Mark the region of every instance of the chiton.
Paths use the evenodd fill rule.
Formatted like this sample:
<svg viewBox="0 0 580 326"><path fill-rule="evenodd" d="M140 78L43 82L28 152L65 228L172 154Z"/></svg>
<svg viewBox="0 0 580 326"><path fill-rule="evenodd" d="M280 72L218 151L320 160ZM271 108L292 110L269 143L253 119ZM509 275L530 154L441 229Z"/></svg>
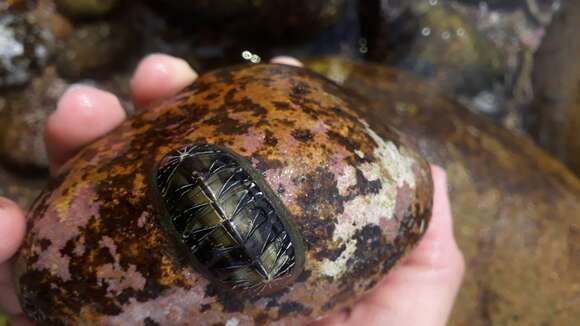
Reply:
<svg viewBox="0 0 580 326"><path fill-rule="evenodd" d="M220 284L232 289L250 290L259 294L272 292L289 283L302 271L304 257L302 240L283 205L260 175L249 163L220 147L207 144L196 144L172 151L162 160L157 173L157 196L162 196L168 216L161 221L177 241L177 246L185 252L197 269Z"/></svg>
<svg viewBox="0 0 580 326"><path fill-rule="evenodd" d="M363 117L365 102L347 94L337 84L304 69L279 65L235 66L204 74L177 96L131 117L106 136L81 151L35 202L28 216L28 233L16 260L15 275L20 300L26 315L40 325L256 325L295 325L307 323L333 311L350 306L383 277L426 231L431 214L432 184L429 166L404 136L386 124L368 124Z"/></svg>

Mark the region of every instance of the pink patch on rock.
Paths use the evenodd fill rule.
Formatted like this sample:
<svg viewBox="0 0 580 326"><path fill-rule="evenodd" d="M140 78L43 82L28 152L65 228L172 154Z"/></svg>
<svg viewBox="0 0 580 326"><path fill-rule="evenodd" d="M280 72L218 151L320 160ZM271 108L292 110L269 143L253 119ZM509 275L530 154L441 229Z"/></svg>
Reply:
<svg viewBox="0 0 580 326"><path fill-rule="evenodd" d="M140 215L140 216L137 221L137 224L139 228L142 228L145 224L147 221L149 217L149 213L145 211Z"/></svg>
<svg viewBox="0 0 580 326"><path fill-rule="evenodd" d="M61 250L65 247L68 241L73 240L80 234L80 228L86 227L91 217L98 215L98 210L96 206L92 204L92 198L94 198L94 193L90 187L78 187L74 191L66 216L60 216L55 206L47 208L46 214L34 222L31 232L36 233L36 238L49 240L50 244L43 250L36 248L38 259L31 268L42 270L45 269L49 270L65 281L70 280L69 262L71 258L61 254Z"/></svg>
<svg viewBox="0 0 580 326"><path fill-rule="evenodd" d="M263 145L265 137L263 133L259 131L253 127L248 130L247 133L236 138L236 143L246 151L240 154L247 155L251 155L256 152L259 147Z"/></svg>
<svg viewBox="0 0 580 326"><path fill-rule="evenodd" d="M112 238L105 236L99 241L99 246L109 249L109 251L112 257L114 257L115 261L119 260L117 252L117 246Z"/></svg>
<svg viewBox="0 0 580 326"><path fill-rule="evenodd" d="M400 223L398 219L394 218L381 217L379 220L379 225L385 237L389 243L392 243L396 239L400 225Z"/></svg>
<svg viewBox="0 0 580 326"><path fill-rule="evenodd" d="M315 134L317 133L324 134L330 129L328 125L323 121L319 120L316 120L312 125L310 130Z"/></svg>
<svg viewBox="0 0 580 326"><path fill-rule="evenodd" d="M396 201L395 209L394 214L398 220L402 220L409 212L410 207L411 207L414 195L414 189L410 187L406 182L402 186L397 188Z"/></svg>
<svg viewBox="0 0 580 326"><path fill-rule="evenodd" d="M207 280L200 278L197 285L189 289L179 288L166 291L158 297L145 302L138 302L132 298L129 303L123 306L123 312L102 322L108 325L142 325L142 321L148 317L163 325L193 325L209 323L211 320L208 315L209 311L203 314L199 312L202 305L213 303L214 299L205 296L204 290L207 285Z"/></svg>
<svg viewBox="0 0 580 326"><path fill-rule="evenodd" d="M146 280L137 270L135 265L130 265L126 271L117 262L114 264L105 264L98 267L96 273L99 283L104 283L108 285L107 290L107 295L112 297L119 294L126 289L142 290L145 286Z"/></svg>
<svg viewBox="0 0 580 326"><path fill-rule="evenodd" d="M293 205L296 200L294 197L300 187L296 185L293 181L296 175L292 168L288 168L275 169L271 169L266 171L264 176L269 185L270 185L275 193L279 189L284 189L283 193L278 193L278 195L282 201L286 206L292 213L298 213L293 209Z"/></svg>
<svg viewBox="0 0 580 326"><path fill-rule="evenodd" d="M80 256L84 254L86 249L85 244L85 237L83 236L75 243L75 247L73 251L73 252L76 256Z"/></svg>

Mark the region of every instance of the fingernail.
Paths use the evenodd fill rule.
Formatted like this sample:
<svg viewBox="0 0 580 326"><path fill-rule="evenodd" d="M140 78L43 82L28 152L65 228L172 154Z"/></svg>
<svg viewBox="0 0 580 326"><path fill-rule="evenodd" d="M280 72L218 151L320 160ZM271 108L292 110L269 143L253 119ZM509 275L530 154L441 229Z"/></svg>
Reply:
<svg viewBox="0 0 580 326"><path fill-rule="evenodd" d="M57 106L57 110L52 114L53 118L66 114L67 115L71 113L70 110L74 111L77 118L79 113L92 119L96 110L105 107L121 106L117 97L111 93L89 85L81 84L75 84L70 86L60 99Z"/></svg>
<svg viewBox="0 0 580 326"><path fill-rule="evenodd" d="M146 107L164 98L175 94L190 84L197 78L197 74L189 65L185 60L163 54L151 54L141 61L134 74L130 82L132 97L137 107Z"/></svg>
<svg viewBox="0 0 580 326"><path fill-rule="evenodd" d="M293 57L287 56L276 56L270 60L271 63L299 67L303 67L303 64L297 59Z"/></svg>
<svg viewBox="0 0 580 326"><path fill-rule="evenodd" d="M164 54L151 54L144 59L138 66L132 79L132 83L136 80L145 81L150 81L147 84L155 87L166 86L160 82L170 82L173 86L184 87L191 83L197 76L197 74L189 65L185 60Z"/></svg>

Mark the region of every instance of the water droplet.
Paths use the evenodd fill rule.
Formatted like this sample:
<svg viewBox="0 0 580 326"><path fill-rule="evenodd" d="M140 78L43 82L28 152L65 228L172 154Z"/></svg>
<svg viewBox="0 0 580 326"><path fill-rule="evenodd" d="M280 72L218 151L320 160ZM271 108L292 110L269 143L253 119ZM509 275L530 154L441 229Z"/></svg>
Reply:
<svg viewBox="0 0 580 326"><path fill-rule="evenodd" d="M261 61L261 57L256 54L253 54L250 59L251 62L254 63L260 63Z"/></svg>
<svg viewBox="0 0 580 326"><path fill-rule="evenodd" d="M431 29L428 27L424 27L421 32L422 35L425 36L429 36L431 33Z"/></svg>
<svg viewBox="0 0 580 326"><path fill-rule="evenodd" d="M243 59L248 60L250 60L252 56L252 53L250 51L244 50L246 51L243 51L241 55Z"/></svg>

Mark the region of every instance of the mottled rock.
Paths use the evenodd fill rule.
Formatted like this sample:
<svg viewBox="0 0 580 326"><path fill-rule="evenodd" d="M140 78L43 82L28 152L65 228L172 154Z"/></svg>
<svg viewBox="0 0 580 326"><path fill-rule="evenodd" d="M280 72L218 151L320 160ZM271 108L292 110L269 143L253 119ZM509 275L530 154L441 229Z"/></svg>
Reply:
<svg viewBox="0 0 580 326"><path fill-rule="evenodd" d="M445 167L448 174L451 204L455 220L456 237L467 261L466 277L451 319L451 325L502 325L511 324L534 325L575 325L580 318L579 302L580 292L580 181L559 162L532 144L529 140L497 127L487 119L478 116L441 94L436 84L425 83L402 72L380 66L360 64L337 59L311 62L310 66L342 84L347 89L367 99L369 105L366 118L372 121L394 124L401 132L416 139L421 153L431 162Z"/></svg>
<svg viewBox="0 0 580 326"><path fill-rule="evenodd" d="M24 8L30 7L33 0L7 0L0 2L0 12L3 13L9 12L15 10L21 10Z"/></svg>
<svg viewBox="0 0 580 326"><path fill-rule="evenodd" d="M347 307L375 284L420 237L426 229L431 212L432 184L428 166L399 133L385 124L367 123L359 115L365 104L348 96L336 85L304 69L278 65L257 65L228 68L204 75L182 93L154 109L134 116L108 135L80 152L35 203L29 215L29 230L16 264L16 275L21 303L28 316L40 324L165 325L263 324L292 325L305 323L336 309ZM294 284L274 294L249 294L218 286L201 275L176 251L174 238L159 225L165 215L159 209L154 183L157 163L169 152L187 145L200 143L219 145L243 157L278 197L304 240L304 269Z"/></svg>
<svg viewBox="0 0 580 326"><path fill-rule="evenodd" d="M535 97L527 117L528 130L539 144L566 163L576 174L580 175L580 63L578 59L580 55L580 40L577 36L580 25L580 0L571 0L566 3L549 28L542 44L535 56L535 61L533 79Z"/></svg>
<svg viewBox="0 0 580 326"><path fill-rule="evenodd" d="M164 2L163 8L169 5L178 10L170 13L177 19L180 15L184 24L203 23L209 23L221 30L238 35L243 38L262 42L266 40L270 41L287 42L292 39L304 39L312 36L336 22L342 13L345 5L345 0L300 0L290 1L280 0L258 1L249 1L229 0L216 2L211 0L172 0ZM152 5L160 6L157 1L150 1ZM197 16L195 20L191 20L192 14Z"/></svg>

